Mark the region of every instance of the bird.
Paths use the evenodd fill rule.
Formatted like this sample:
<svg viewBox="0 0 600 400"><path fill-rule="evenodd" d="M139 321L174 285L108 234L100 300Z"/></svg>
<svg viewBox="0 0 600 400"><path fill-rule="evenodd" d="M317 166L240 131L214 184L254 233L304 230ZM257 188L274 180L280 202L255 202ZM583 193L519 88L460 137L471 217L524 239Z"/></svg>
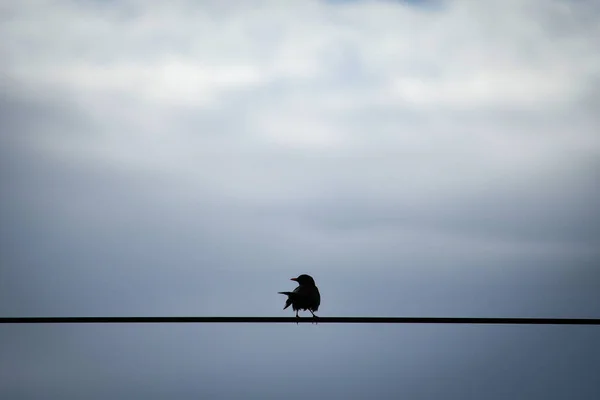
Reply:
<svg viewBox="0 0 600 400"><path fill-rule="evenodd" d="M321 299L319 290L315 283L314 279L309 275L303 274L295 278L291 278L292 281L296 281L299 285L291 292L277 292L288 296L284 308L285 311L291 304L294 311L296 311L296 317L299 318L298 314L299 310L310 311L314 318L319 318L314 312L318 311Z"/></svg>

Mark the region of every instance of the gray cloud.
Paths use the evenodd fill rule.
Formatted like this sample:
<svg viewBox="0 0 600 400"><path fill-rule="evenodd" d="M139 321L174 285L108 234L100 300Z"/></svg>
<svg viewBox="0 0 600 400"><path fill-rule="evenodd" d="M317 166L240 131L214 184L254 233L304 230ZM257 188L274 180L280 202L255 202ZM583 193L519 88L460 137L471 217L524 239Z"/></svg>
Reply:
<svg viewBox="0 0 600 400"><path fill-rule="evenodd" d="M600 225L598 181L600 72L598 6L595 2L512 1L502 3L357 1L258 2L180 1L163 5L137 1L16 3L4 5L0 50L0 193L0 315L288 315L277 292L292 286L288 279L304 271L315 276L323 294L322 315L527 316L598 317ZM0 328L0 392L8 398L62 397L305 398L305 394L337 398L598 398L599 391L591 372L600 367L596 330L572 327L320 326L7 326Z"/></svg>

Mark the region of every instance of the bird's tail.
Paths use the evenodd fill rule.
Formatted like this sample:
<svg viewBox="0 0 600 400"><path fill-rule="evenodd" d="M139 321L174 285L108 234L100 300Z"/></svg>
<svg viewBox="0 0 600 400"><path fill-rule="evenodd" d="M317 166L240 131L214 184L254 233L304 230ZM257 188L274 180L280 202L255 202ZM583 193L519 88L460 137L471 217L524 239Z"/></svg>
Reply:
<svg viewBox="0 0 600 400"><path fill-rule="evenodd" d="M288 308L292 303L292 301L290 295L293 293L291 292L277 292L280 294L284 294L288 296L288 299L286 301L284 308L283 308L284 310Z"/></svg>

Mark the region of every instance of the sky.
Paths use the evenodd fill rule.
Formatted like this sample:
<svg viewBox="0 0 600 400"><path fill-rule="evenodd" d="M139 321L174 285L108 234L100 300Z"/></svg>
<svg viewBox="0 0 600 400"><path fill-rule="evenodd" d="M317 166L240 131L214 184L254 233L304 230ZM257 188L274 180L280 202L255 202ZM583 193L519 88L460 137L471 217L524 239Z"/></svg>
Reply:
<svg viewBox="0 0 600 400"><path fill-rule="evenodd" d="M274 1L13 0L0 6L0 316L294 316L277 292L295 288L290 278L306 272L314 277L321 292L320 316L527 317L600 318L600 45L600 3L588 0ZM168 324L160 325L0 325L0 394L7 399L304 399L600 399L600 331L597 327L568 326Z"/></svg>

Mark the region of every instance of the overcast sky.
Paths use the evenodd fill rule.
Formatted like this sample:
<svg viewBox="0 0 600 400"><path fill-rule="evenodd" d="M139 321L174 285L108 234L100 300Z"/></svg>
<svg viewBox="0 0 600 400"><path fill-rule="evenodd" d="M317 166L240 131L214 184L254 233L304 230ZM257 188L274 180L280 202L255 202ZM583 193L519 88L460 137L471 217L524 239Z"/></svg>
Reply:
<svg viewBox="0 0 600 400"><path fill-rule="evenodd" d="M278 291L294 289L290 278L306 272L314 277L322 293L321 316L600 317L600 2L584 0L279 1L189 0L164 1L12 0L0 6L0 316L293 316ZM308 399L545 399L600 399L600 331L597 327L372 325L272 325L0 326L0 396L7 399Z"/></svg>

